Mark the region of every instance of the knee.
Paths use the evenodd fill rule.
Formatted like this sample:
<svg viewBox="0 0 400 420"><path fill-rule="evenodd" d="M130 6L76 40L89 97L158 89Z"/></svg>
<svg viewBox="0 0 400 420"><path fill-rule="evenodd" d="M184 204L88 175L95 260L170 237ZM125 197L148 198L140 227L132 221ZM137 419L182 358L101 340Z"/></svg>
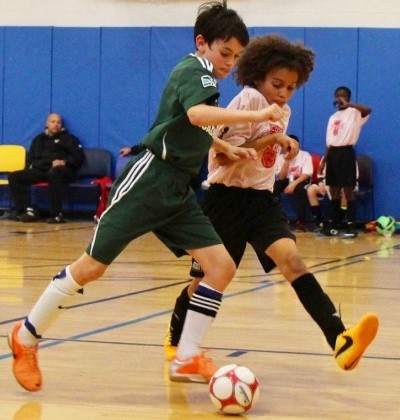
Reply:
<svg viewBox="0 0 400 420"><path fill-rule="evenodd" d="M307 272L306 266L305 266L304 262L300 256L297 251L292 251L287 253L282 261L280 261L278 268L281 272L285 279L291 282Z"/></svg>
<svg viewBox="0 0 400 420"><path fill-rule="evenodd" d="M229 257L226 262L226 279L227 277L230 281L234 276L237 268L233 260Z"/></svg>
<svg viewBox="0 0 400 420"><path fill-rule="evenodd" d="M226 286L227 282L228 284L234 276L236 271L236 266L234 262L227 252L223 257L221 256L217 262L209 265L204 269L205 276L209 279L213 281L220 282Z"/></svg>
<svg viewBox="0 0 400 420"><path fill-rule="evenodd" d="M99 279L105 272L107 268L106 264L101 263L88 255L84 253L84 255L72 264L70 266L70 271L75 281L82 286L92 281Z"/></svg>

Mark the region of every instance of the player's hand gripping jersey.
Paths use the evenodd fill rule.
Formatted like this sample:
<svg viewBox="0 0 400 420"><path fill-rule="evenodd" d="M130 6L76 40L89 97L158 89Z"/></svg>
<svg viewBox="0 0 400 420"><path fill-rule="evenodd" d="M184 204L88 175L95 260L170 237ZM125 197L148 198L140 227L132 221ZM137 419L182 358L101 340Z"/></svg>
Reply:
<svg viewBox="0 0 400 420"><path fill-rule="evenodd" d="M209 155L209 170L208 183L219 183L229 186L273 191L277 161L281 148L277 143L257 152L257 160L248 159L235 162L228 165L219 166L215 158L215 153L211 149ZM276 133L285 133L288 125L291 111L289 105L284 105L285 114L285 118L277 122L266 122L246 123L234 125L229 127L223 138L225 140L236 146L244 145L247 147L252 147L252 142L266 135ZM227 109L252 110L256 110L268 107L270 105L261 93L255 89L247 86L231 101Z"/></svg>

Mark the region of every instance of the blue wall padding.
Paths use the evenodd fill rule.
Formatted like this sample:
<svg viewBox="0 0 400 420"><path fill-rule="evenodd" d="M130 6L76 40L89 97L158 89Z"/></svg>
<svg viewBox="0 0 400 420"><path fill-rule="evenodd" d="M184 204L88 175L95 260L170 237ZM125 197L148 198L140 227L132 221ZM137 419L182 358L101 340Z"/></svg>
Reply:
<svg viewBox="0 0 400 420"><path fill-rule="evenodd" d="M377 216L388 214L400 219L400 186L397 180L397 172L400 162L399 136L400 128L399 110L400 106L400 56L397 52L400 45L400 29L361 29L359 39L359 57L358 84L360 100L373 106L373 113L362 134L357 150L361 153L371 156L374 162L375 176L375 192Z"/></svg>
<svg viewBox="0 0 400 420"><path fill-rule="evenodd" d="M54 28L53 35L53 61L51 107L53 111L61 113L65 116L65 122L68 127L79 129L80 136L84 146L100 147L99 134L100 84L101 76L100 67L101 53L101 28Z"/></svg>
<svg viewBox="0 0 400 420"><path fill-rule="evenodd" d="M104 28L0 27L0 143L17 143L29 147L32 137L43 129L46 116L50 111L61 113L68 128L81 139L84 146L107 148L115 157L122 146L137 144L154 120L163 88L170 72L176 63L188 53L194 51L192 27ZM328 118L333 112L333 91L339 85L346 85L351 88L354 100L371 106L373 110L370 120L363 129L356 149L360 153L371 156L374 162L376 215L387 214L400 218L400 186L391 181L399 157L398 144L400 97L400 55L396 53L400 40L400 29L336 28L265 28L255 27L250 29L251 34L281 33L294 41L301 40L316 52L316 66L307 85L296 92L290 103L293 112L288 132L300 135L302 148L321 155L325 149L325 134ZM220 82L221 97L220 104L225 106L239 90L231 76Z"/></svg>
<svg viewBox="0 0 400 420"><path fill-rule="evenodd" d="M103 28L101 38L101 55L100 116L99 120L100 134L99 141L100 145L107 144L109 149L114 152L124 146L137 144L142 136L147 132L149 125L149 98L150 82L149 78L150 56L150 28Z"/></svg>
<svg viewBox="0 0 400 420"><path fill-rule="evenodd" d="M3 77L0 77L0 90L1 94L0 103L0 139L4 138L3 137L3 94L2 94L4 90L3 84L4 80L4 37L5 29L4 27L0 27L0 75L3 75Z"/></svg>
<svg viewBox="0 0 400 420"><path fill-rule="evenodd" d="M162 27L155 27L151 29L150 61L148 71L149 71L150 89L148 94L150 99L149 118L150 124L153 122L157 112L160 98L164 87L170 72L181 59L194 50L193 32L192 28L186 27L178 27L174 28Z"/></svg>
<svg viewBox="0 0 400 420"><path fill-rule="evenodd" d="M50 99L51 95L52 46L52 29L48 27L6 27L4 37L4 75L2 95L3 99L3 143L15 142L28 146L32 137L44 127L44 122L51 107Z"/></svg>

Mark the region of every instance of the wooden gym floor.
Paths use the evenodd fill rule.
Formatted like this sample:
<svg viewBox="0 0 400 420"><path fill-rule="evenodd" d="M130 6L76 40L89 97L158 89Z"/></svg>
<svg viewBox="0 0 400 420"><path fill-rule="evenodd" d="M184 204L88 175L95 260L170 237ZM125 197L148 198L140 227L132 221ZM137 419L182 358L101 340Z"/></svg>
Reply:
<svg viewBox="0 0 400 420"><path fill-rule="evenodd" d="M28 393L17 384L11 372L11 357L6 337L13 324L24 317L54 274L81 254L91 237L95 226L89 222L72 222L64 225L26 224L0 220L0 420L46 420L149 419L154 420L221 419L210 402L206 385L170 383L162 346L165 331L176 296L188 280L189 258L177 259L150 234L131 244L111 266L102 279L86 287L84 295L78 295L48 332L41 345L40 362L44 377L44 387L39 393ZM376 312L380 318L380 329L376 339L355 371L343 372L336 365L323 335L299 303L294 292L277 271L264 275L252 249L247 249L243 263L225 294L224 302L204 344L210 349L217 364L237 363L249 366L257 375L261 385L260 402L244 417L250 419L400 419L400 393L399 236L387 239L374 233L362 234L355 240L319 237L311 233L300 233L298 237L298 245L307 265L341 311L345 324L351 326L366 312Z"/></svg>

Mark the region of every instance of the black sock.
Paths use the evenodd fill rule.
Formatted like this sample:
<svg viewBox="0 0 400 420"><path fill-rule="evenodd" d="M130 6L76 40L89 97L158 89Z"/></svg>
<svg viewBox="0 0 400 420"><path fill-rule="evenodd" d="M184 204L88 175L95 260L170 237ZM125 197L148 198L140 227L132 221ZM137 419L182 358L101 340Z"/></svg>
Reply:
<svg viewBox="0 0 400 420"><path fill-rule="evenodd" d="M171 340L171 345L178 346L182 332L190 300L188 293L189 284L182 291L180 295L176 300L175 305L173 312L171 316L170 324Z"/></svg>
<svg viewBox="0 0 400 420"><path fill-rule="evenodd" d="M314 206L311 206L311 211L314 219L317 224L321 223L322 219L322 214L321 207L318 205Z"/></svg>
<svg viewBox="0 0 400 420"><path fill-rule="evenodd" d="M336 229L338 229L340 227L341 217L341 200L339 199L333 199L331 200L332 218L332 227Z"/></svg>
<svg viewBox="0 0 400 420"><path fill-rule="evenodd" d="M348 223L355 223L356 219L356 201L354 200L349 200L347 203L347 219Z"/></svg>
<svg viewBox="0 0 400 420"><path fill-rule="evenodd" d="M337 313L336 309L328 295L326 295L312 273L306 273L292 282L292 286L296 292L299 299L306 310L322 330L331 348L334 350L337 336L346 329Z"/></svg>

